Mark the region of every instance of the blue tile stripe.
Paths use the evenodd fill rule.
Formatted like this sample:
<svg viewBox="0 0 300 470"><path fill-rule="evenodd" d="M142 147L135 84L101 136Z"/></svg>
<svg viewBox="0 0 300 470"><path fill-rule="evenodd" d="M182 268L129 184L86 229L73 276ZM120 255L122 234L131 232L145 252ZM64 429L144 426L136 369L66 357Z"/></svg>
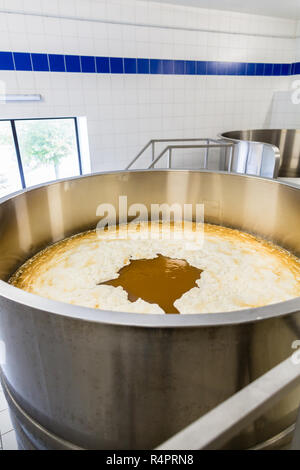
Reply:
<svg viewBox="0 0 300 470"><path fill-rule="evenodd" d="M28 53L21 53L15 52L17 53L13 53L14 62L15 66L15 69L19 71L32 71L32 64L31 55Z"/></svg>
<svg viewBox="0 0 300 470"><path fill-rule="evenodd" d="M159 59L135 58L109 57L102 57L71 55L18 52L0 51L0 70L66 72L75 73L132 74L195 75L226 75L249 76L288 76L296 74L300 74L300 62L294 63L259 63L208 61Z"/></svg>

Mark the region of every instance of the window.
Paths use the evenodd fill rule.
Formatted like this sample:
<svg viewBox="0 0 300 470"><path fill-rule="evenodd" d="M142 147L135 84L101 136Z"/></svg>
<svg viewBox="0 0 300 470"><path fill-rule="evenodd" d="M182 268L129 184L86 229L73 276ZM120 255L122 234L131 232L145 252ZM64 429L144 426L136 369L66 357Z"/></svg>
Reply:
<svg viewBox="0 0 300 470"><path fill-rule="evenodd" d="M22 189L21 173L19 168L11 126L10 121L0 121L0 198L6 194L14 192Z"/></svg>
<svg viewBox="0 0 300 470"><path fill-rule="evenodd" d="M76 118L52 118L50 119L28 119L4 121L0 121L0 197L27 187L63 178L75 176L82 174L82 169L78 135L78 127Z"/></svg>

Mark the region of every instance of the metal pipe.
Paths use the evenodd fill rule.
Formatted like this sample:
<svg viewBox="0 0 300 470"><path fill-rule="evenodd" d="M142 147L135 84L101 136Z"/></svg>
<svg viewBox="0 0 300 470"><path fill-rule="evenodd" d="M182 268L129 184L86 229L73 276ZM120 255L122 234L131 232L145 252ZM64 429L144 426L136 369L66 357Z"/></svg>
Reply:
<svg viewBox="0 0 300 470"><path fill-rule="evenodd" d="M167 146L155 159L147 168L148 169L153 168L156 163L163 157L165 153L171 149L186 149L207 148L225 148L231 146L232 144L223 143L221 144L212 144L206 145L208 144L198 145L175 145Z"/></svg>
<svg viewBox="0 0 300 470"><path fill-rule="evenodd" d="M205 151L204 162L204 168L207 169L208 165L208 147L207 147ZM206 142L207 144L208 145L209 145L209 140L208 138Z"/></svg>
<svg viewBox="0 0 300 470"><path fill-rule="evenodd" d="M229 154L228 169L229 174L232 170L233 156L233 152L234 146L232 146L234 145L230 146L229 150ZM226 151L227 153L227 148Z"/></svg>
<svg viewBox="0 0 300 470"><path fill-rule="evenodd" d="M150 140L142 149L137 155L128 165L126 168L127 171L138 159L150 145L152 142L152 140Z"/></svg>
<svg viewBox="0 0 300 470"><path fill-rule="evenodd" d="M172 142L187 142L192 141L190 142L199 141L204 141L207 143L211 142L215 142L216 143L220 141L221 142L222 140L211 139L207 138L178 138L174 139L153 139L146 144L138 154L129 164L125 169L126 170L130 169L131 166L135 163L148 147L151 143L152 145L152 161L154 161L155 157L155 143Z"/></svg>
<svg viewBox="0 0 300 470"><path fill-rule="evenodd" d="M277 402L289 391L296 385L300 383L300 365L293 361L291 356L224 402L156 448L158 450L185 450L214 449L220 448L241 431ZM293 445L299 446L299 426Z"/></svg>
<svg viewBox="0 0 300 470"><path fill-rule="evenodd" d="M168 168L170 169L172 166L172 149L170 146L169 150L168 161Z"/></svg>

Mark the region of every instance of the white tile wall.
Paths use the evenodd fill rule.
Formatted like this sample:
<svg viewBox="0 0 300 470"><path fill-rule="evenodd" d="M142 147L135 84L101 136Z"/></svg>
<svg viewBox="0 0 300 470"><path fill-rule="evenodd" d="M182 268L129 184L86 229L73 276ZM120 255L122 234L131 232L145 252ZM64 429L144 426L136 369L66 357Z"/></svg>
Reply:
<svg viewBox="0 0 300 470"><path fill-rule="evenodd" d="M187 29L171 29L98 23L94 22L33 16L1 14L0 19L2 24L1 39L3 49L5 43L13 50L25 49L34 52L56 52L90 54L125 55L131 57L174 58L209 60L262 61L292 61L294 57L294 36L296 32L296 21L275 19L232 13L226 15L229 19L242 18L240 21L224 22L223 15L217 12L167 5L164 9L160 4L151 3L151 8L147 8L148 17L144 18L144 24L176 26ZM118 17L113 7L116 2L109 1L106 10L114 12L108 17L112 20L125 22L128 17L128 13ZM197 31L189 31L188 28L219 29L230 33L213 33ZM243 35L250 32L257 34L272 34L278 37L265 37ZM145 6L147 2L122 0L122 3L133 5L139 4ZM178 20L171 24L172 10L179 12ZM75 16L77 10L70 9L62 14ZM99 14L94 16L85 14L81 17L89 17L94 20L101 17ZM80 4L96 3L89 0L80 0ZM189 21L185 13L191 10L192 14ZM106 3L97 1L96 6ZM26 1L26 12L30 10ZM68 0L62 0L61 5L65 4ZM156 9L161 15L154 15ZM282 35L292 36L284 39ZM240 31L244 34L232 34ZM200 20L195 22L194 16ZM25 42L21 39L25 36Z"/></svg>
<svg viewBox="0 0 300 470"><path fill-rule="evenodd" d="M268 127L273 128L300 128L300 103L298 103L300 96L300 75L291 77L288 91L275 91L273 97L266 122ZM295 61L300 62L300 21L298 21L296 29L295 50ZM291 97L297 92L297 101L295 102Z"/></svg>
<svg viewBox="0 0 300 470"><path fill-rule="evenodd" d="M296 61L300 62L300 22L299 20L297 24L296 41L296 58L295 56Z"/></svg>
<svg viewBox="0 0 300 470"><path fill-rule="evenodd" d="M270 108L269 113L267 120L267 127L272 128L300 128L300 103L298 104L293 103L292 98L293 89L288 91L275 92L273 97L272 104ZM298 86L299 91L298 95L300 98L300 83L299 81Z"/></svg>
<svg viewBox="0 0 300 470"><path fill-rule="evenodd" d="M0 450L17 450L18 448L15 434L9 414L8 407L2 388L0 383Z"/></svg>
<svg viewBox="0 0 300 470"><path fill-rule="evenodd" d="M2 435L1 438L2 442L3 450L18 450L18 447L15 432L16 431L12 430Z"/></svg>
<svg viewBox="0 0 300 470"><path fill-rule="evenodd" d="M274 93L288 90L292 81L289 77L178 76L104 75L35 72L0 72L0 79L6 82L8 93L42 93L44 102L0 105L0 118L67 116L86 116L88 123L92 171L124 168L146 142L152 138L215 136L225 130L270 126ZM299 33L300 27L297 21L168 5L139 0L62 0L58 1L30 0L1 0L0 5L0 38L1 50L137 57L234 61L293 62L297 56L300 61ZM4 13L5 9L28 13L54 15L49 17ZM291 114L285 126L296 126L298 117ZM103 23L99 20L122 22L118 24ZM178 157L179 164L187 163L186 159ZM74 19L62 19L61 16L74 17ZM83 17L94 21L82 21Z"/></svg>

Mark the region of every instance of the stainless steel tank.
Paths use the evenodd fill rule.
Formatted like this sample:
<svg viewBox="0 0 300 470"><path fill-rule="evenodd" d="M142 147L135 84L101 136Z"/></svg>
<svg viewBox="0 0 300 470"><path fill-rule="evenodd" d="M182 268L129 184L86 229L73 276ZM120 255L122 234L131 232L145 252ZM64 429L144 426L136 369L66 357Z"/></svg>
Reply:
<svg viewBox="0 0 300 470"><path fill-rule="evenodd" d="M236 143L234 155L233 170L238 172L259 175L269 177L280 177L295 178L300 177L300 129L257 129L255 130L243 130L226 132L221 135L221 137Z"/></svg>
<svg viewBox="0 0 300 470"><path fill-rule="evenodd" d="M265 237L300 255L300 189L275 181L253 177L204 171L160 170L101 174L58 182L21 193L0 203L0 339L6 346L6 359L2 365L2 382L9 404L20 448L53 449L83 448L88 449L149 449L153 448L286 358L291 354L293 341L300 338L300 298L261 308L226 313L183 315L146 315L103 311L71 305L39 297L17 289L6 282L17 267L41 248L76 232L95 227L97 222L96 207L104 202L118 206L118 195L128 195L128 204L139 202L148 206L152 203L204 203L206 221L240 229ZM300 394L299 388L289 395L228 445L232 448L247 448L263 443L272 437L288 434L294 422Z"/></svg>

